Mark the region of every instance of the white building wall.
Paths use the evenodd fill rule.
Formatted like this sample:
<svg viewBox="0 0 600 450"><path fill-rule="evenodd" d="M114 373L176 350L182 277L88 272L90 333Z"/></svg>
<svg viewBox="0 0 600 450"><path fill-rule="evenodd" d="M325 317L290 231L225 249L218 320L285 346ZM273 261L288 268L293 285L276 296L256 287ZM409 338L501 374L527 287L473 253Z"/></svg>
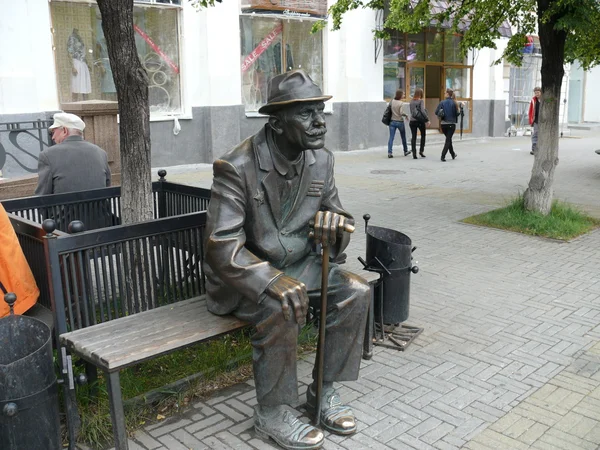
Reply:
<svg viewBox="0 0 600 450"><path fill-rule="evenodd" d="M324 54L326 74L325 88L333 97L333 102L350 102L379 101L383 100L383 51L375 64L375 54L373 30L375 26L375 11L368 9L360 9L349 12L344 18L341 29L337 31L326 31Z"/></svg>
<svg viewBox="0 0 600 450"><path fill-rule="evenodd" d="M584 92L583 121L586 122L600 122L600 103L598 100L598 94L594 88L599 85L600 81L600 67L596 67L586 72L585 77L585 81L583 87Z"/></svg>
<svg viewBox="0 0 600 450"><path fill-rule="evenodd" d="M500 59L507 45L508 39L504 38L495 41L497 49L484 49L472 51L473 69L473 91L472 95L474 100L500 100L504 99L503 64L494 64L496 60Z"/></svg>
<svg viewBox="0 0 600 450"><path fill-rule="evenodd" d="M207 46L207 66L198 68L202 71L208 72L209 82L209 103L203 105L218 106L241 104L241 85L240 26L239 17L240 9L237 1L225 1L205 11L207 19L205 24L206 30L204 41L200 46Z"/></svg>
<svg viewBox="0 0 600 450"><path fill-rule="evenodd" d="M0 0L3 7L0 16L0 40L2 47L0 54L0 114L13 114L57 110L58 104L53 54L49 4L47 0L24 0L14 1Z"/></svg>
<svg viewBox="0 0 600 450"><path fill-rule="evenodd" d="M185 1L180 20L184 115L190 115L192 107L238 105L242 103L241 92L239 2L231 1L197 12ZM18 42L20 45L5 45L0 53L0 114L24 113L59 109L55 66L52 44L50 10L48 0L23 0L18 2L11 2L10 13L0 15L0 42ZM324 30L324 90L333 95L333 102L368 102L381 101L383 93L383 52L381 51L376 63L373 33L376 21L376 12L369 9L360 9L347 13L340 31ZM498 50L485 49L475 53L473 77L473 99L502 99L502 67L490 65L504 49L505 40L498 40Z"/></svg>

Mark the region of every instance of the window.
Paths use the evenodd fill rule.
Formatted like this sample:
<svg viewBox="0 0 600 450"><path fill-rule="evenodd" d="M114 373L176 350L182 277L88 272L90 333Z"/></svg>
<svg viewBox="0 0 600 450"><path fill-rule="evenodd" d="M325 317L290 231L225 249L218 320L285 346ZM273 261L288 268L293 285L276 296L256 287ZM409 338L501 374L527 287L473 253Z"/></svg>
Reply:
<svg viewBox="0 0 600 450"><path fill-rule="evenodd" d="M444 58L446 62L453 63L462 64L466 64L466 58L460 56L460 43L462 39L462 35L453 33L447 29L445 39L445 53Z"/></svg>
<svg viewBox="0 0 600 450"><path fill-rule="evenodd" d="M384 98L394 98L397 89L405 90L405 73L406 75L405 63L394 61L384 61Z"/></svg>
<svg viewBox="0 0 600 450"><path fill-rule="evenodd" d="M101 25L101 17L98 7L93 3L84 3L61 1L51 1L51 8L59 98L61 103L85 100L116 100L116 90L108 57L106 42ZM136 47L141 62L148 74L150 111L154 115L180 113L182 108L181 100L178 21L179 9L176 5L180 4L182 0L145 0L134 7L134 19Z"/></svg>
<svg viewBox="0 0 600 450"><path fill-rule="evenodd" d="M434 62L443 62L443 54L444 34L440 33L426 32L427 40L427 61Z"/></svg>
<svg viewBox="0 0 600 450"><path fill-rule="evenodd" d="M409 97L417 87L426 88L425 67L430 67L427 77L431 82L436 77L435 70L445 77L447 87L457 88L461 96L466 98L470 96L468 89L470 72L461 69L467 65L467 59L460 56L459 46L462 39L462 35L453 33L448 30L441 32L434 29L430 29L416 34L407 34L389 29L390 39L384 41L383 47L384 57L384 98L388 99L394 96L396 89L408 90L404 94ZM447 70L436 69L432 66L448 68ZM444 83L434 81L439 85Z"/></svg>
<svg viewBox="0 0 600 450"><path fill-rule="evenodd" d="M241 24L241 52L242 96L247 112L256 111L267 102L267 88L268 80L277 75L293 69L304 69L318 86L323 87L322 52L322 36L321 32L314 34L310 33L312 21L282 20L278 18L247 16L242 15L240 20Z"/></svg>
<svg viewBox="0 0 600 450"><path fill-rule="evenodd" d="M409 34L407 37L408 41L407 58L408 61L425 61L425 42L424 33L420 33L418 34Z"/></svg>
<svg viewBox="0 0 600 450"><path fill-rule="evenodd" d="M240 18L241 42L241 58L242 97L247 112L254 112L267 102L267 88L269 79L277 75L293 69L302 69L323 89L323 56L322 32L311 33L314 18L325 18L327 7L327 0L282 0L278 1L262 0L247 0L243 6Z"/></svg>

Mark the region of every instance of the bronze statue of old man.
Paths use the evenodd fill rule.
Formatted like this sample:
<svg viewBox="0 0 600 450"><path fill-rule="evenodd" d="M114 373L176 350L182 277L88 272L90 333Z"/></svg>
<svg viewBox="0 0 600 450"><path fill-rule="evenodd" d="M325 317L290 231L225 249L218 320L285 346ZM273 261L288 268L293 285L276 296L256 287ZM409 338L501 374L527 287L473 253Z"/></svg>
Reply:
<svg viewBox="0 0 600 450"><path fill-rule="evenodd" d="M209 310L216 314L231 314L254 325L256 330L251 339L253 347L253 365L258 404L255 410L255 429L259 435L271 438L286 449L314 449L323 446L323 431L297 419L289 407L299 401L296 369L298 332L305 321L309 304L319 307L322 262L316 248L321 245L329 246L332 261L342 252L349 242L348 225L355 222L342 205L334 182L334 155L324 148L325 132L324 101L330 100L303 70L295 70L272 78L268 87L268 103L258 111L270 115L266 126L214 163L214 178L208 215L205 266ZM320 421L323 427L334 433L345 435L355 433L357 426L352 410L343 404L332 382L357 380L369 297L367 284L362 278L343 270L333 262L329 266L322 402ZM307 388L307 409L316 408L316 382Z"/></svg>

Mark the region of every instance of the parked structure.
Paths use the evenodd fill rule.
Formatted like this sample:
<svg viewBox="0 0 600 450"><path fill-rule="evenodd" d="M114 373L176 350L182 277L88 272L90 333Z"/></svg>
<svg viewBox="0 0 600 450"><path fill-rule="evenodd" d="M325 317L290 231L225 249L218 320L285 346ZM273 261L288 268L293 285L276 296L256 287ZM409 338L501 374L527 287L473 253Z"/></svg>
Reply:
<svg viewBox="0 0 600 450"><path fill-rule="evenodd" d="M454 88L459 99L466 102L465 131L477 136L501 136L507 128L502 65L490 65L501 56L507 39L497 41L498 48L471 52L465 59L457 52L461 36L429 29L417 34L393 34L391 41L374 41L372 31L381 21L383 13L370 10L353 11L347 16L341 31L310 33L314 21L324 17L333 0L250 0L226 2L198 13L187 0L136 0L134 8L136 39L140 58L149 75L150 83L152 166L211 162L244 138L256 132L266 119L256 111L265 101L267 79L288 69L302 68L334 98L327 106L329 129L327 146L335 151L386 145L387 135L380 122L386 98L399 87L410 95L416 87L424 88L426 105L431 109L441 100L446 87ZM0 19L0 39L4 42L19 42L19 46L7 46L0 61L0 123L46 120L66 102L114 100L116 96L98 9L92 0L23 0L14 4ZM41 144L26 133L0 133L0 166L4 177L13 178L34 172ZM505 28L501 31L508 36L511 31Z"/></svg>

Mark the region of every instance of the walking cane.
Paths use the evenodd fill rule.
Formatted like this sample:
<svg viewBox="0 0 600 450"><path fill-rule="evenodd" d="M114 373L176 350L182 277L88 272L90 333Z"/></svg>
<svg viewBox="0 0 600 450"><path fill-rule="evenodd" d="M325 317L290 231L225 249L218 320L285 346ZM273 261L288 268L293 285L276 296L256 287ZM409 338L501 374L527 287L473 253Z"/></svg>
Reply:
<svg viewBox="0 0 600 450"><path fill-rule="evenodd" d="M328 279L329 271L329 257L330 249L328 244L323 244L322 249L321 299L320 311L319 334L317 350L317 378L316 401L316 410L314 420L314 424L318 427L320 423L320 417L322 405L322 394L324 370L324 353L326 324L327 306Z"/></svg>
<svg viewBox="0 0 600 450"><path fill-rule="evenodd" d="M330 246L328 242L322 243L322 263L321 286L320 323L319 321L319 335L317 347L317 375L316 398L316 409L313 424L318 427L320 423L320 418L322 406L322 397L324 370L324 362L325 340L327 309L328 287L329 265ZM344 224L343 228L346 232L351 233L355 230L354 226L348 224ZM314 232L311 231L311 235L314 236Z"/></svg>

